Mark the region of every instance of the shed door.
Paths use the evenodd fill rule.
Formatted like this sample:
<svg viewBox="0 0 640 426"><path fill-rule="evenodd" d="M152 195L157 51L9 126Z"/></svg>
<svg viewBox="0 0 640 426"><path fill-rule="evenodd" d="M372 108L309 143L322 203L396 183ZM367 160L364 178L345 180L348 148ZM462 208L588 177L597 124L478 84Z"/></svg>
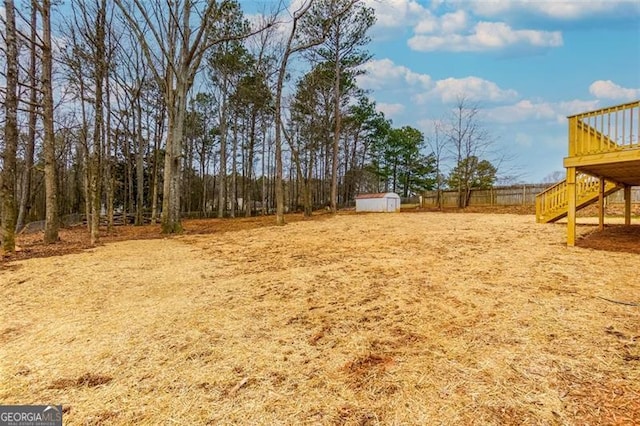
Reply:
<svg viewBox="0 0 640 426"><path fill-rule="evenodd" d="M395 199L390 198L388 199L387 200L387 207L386 211L389 212L394 212L395 210Z"/></svg>

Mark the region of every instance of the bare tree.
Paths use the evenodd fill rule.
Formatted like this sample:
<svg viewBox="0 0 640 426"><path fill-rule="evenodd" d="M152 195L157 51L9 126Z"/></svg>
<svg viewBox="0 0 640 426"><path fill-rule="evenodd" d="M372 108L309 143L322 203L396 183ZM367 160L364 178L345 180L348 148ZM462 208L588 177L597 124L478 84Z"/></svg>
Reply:
<svg viewBox="0 0 640 426"><path fill-rule="evenodd" d="M336 7L333 1L324 4L328 9L324 11L316 11L319 18L305 21L304 32L299 32L299 28L303 19L308 16L316 2L312 0L304 2L292 15L289 33L286 40L278 69L275 97L275 156L276 176L275 180L276 216L276 225L284 225L284 206L285 202L283 182L282 137L282 130L284 125L282 113L282 95L286 73L290 58L297 53L316 47L325 42L329 33L332 23L337 19L347 13L358 0L351 0L347 2L342 2Z"/></svg>
<svg viewBox="0 0 640 426"><path fill-rule="evenodd" d="M309 12L313 4L313 0L301 4L300 8L293 13L290 30L280 62L278 69L278 73L275 96L275 162L276 170L275 187L276 209L276 225L285 225L284 217L285 203L283 183L282 138L283 123L282 110L282 96L287 69L290 57L298 52L305 50L318 45L323 42L324 37L309 40L305 40L296 42L296 38L299 24L301 19Z"/></svg>
<svg viewBox="0 0 640 426"><path fill-rule="evenodd" d="M217 88L216 99L219 109L220 162L218 196L218 217L224 217L228 197L227 184L227 164L229 131L234 129L228 123L236 118L230 116L233 112L231 98L233 92L237 87L243 73L247 70L249 59L248 52L238 39L221 40L212 48L208 58L209 77ZM212 30L211 37L221 34L246 34L249 30L248 23L238 12ZM235 192L231 198L232 212L235 208ZM232 154L232 160L236 160ZM232 174L232 180L236 178Z"/></svg>
<svg viewBox="0 0 640 426"><path fill-rule="evenodd" d="M23 228L31 207L32 191L32 182L36 135L36 128L38 116L37 105L38 96L37 83L38 79L37 74L37 52L38 46L36 42L37 34L37 10L32 0L30 15L30 30L29 49L30 53L29 68L29 106L28 133L25 151L21 185L19 206L16 227L17 232Z"/></svg>
<svg viewBox="0 0 640 426"><path fill-rule="evenodd" d="M468 195L470 194L472 180L476 172L475 168L483 162L477 161L486 155L489 147L493 142L488 133L481 125L479 118L479 107L471 103L465 95L459 95L451 115L447 133L449 148L455 160L455 167L457 175L455 180L458 193L458 207L463 208L467 206Z"/></svg>
<svg viewBox="0 0 640 426"><path fill-rule="evenodd" d="M107 42L111 27L108 16L110 9L106 0L79 1L72 0L72 21L69 26L70 49L63 59L70 73L69 86L77 86L82 118L81 135L80 141L83 153L86 212L91 244L95 244L99 238L99 230L102 195L106 130L104 106L105 102L105 86L108 82L108 72L112 49ZM94 117L92 132L88 121L90 116Z"/></svg>
<svg viewBox="0 0 640 426"><path fill-rule="evenodd" d="M255 65L252 73L245 77L241 83L238 97L249 105L248 113L249 117L246 170L245 179L246 187L244 191L245 216L249 218L252 214L254 163L256 144L259 135L261 135L263 146L266 135L265 127L272 117L273 95L269 86L269 80L277 73L273 42L275 41L273 27L249 39L249 50L254 60ZM269 22L261 22L260 27L266 27ZM260 123L263 128L262 132L257 128ZM263 173L263 183L265 182Z"/></svg>
<svg viewBox="0 0 640 426"><path fill-rule="evenodd" d="M436 205L440 210L442 207L442 190L445 182L442 167L444 159L445 160L444 156L447 145L450 140L445 136L446 129L444 123L438 120L433 123L433 133L431 137L427 138L427 143L430 149L432 150L435 161L436 175L436 180L435 184L436 188Z"/></svg>
<svg viewBox="0 0 640 426"><path fill-rule="evenodd" d="M182 164L184 123L187 106L187 96L205 54L210 47L221 42L244 37L247 34L211 34L210 30L216 21L226 19L238 10L236 2L230 0L205 2L194 0L154 0L150 1L134 0L114 0L134 33L147 60L147 64L158 84L162 89L167 108L168 126L164 172L163 204L161 220L163 233L178 233L182 231L180 216L180 180Z"/></svg>

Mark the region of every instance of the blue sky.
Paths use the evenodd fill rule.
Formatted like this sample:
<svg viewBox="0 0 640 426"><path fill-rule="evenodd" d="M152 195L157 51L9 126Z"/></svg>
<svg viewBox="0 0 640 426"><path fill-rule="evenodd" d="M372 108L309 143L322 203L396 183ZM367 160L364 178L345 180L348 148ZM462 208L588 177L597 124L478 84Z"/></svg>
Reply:
<svg viewBox="0 0 640 426"><path fill-rule="evenodd" d="M553 171L562 171L562 159L567 153L567 115L640 99L640 1L623 0L362 0L376 10L377 21L371 32L372 42L369 47L374 58L363 67L367 72L360 80L360 85L370 91L370 96L395 126L410 125L423 131L427 137L431 136L434 121L446 119L460 94L481 107L481 122L495 139L494 158L503 155L512 158L503 171L518 175L519 181L540 182ZM240 0L249 13L278 6L276 0ZM302 0L291 0L297 5Z"/></svg>
<svg viewBox="0 0 640 426"><path fill-rule="evenodd" d="M495 139L495 155L505 154L512 158L507 166L508 172L517 174L520 181L539 182L552 172L562 170L562 161L567 152L567 115L640 99L640 2L622 1L564 1L542 0L531 1L471 0L461 1L365 0L376 11L377 22L371 33L373 59L364 67L368 74L360 79L361 86L370 90L370 95L395 126L412 125L430 136L434 120L446 119L458 95L464 95L482 109L481 122Z"/></svg>

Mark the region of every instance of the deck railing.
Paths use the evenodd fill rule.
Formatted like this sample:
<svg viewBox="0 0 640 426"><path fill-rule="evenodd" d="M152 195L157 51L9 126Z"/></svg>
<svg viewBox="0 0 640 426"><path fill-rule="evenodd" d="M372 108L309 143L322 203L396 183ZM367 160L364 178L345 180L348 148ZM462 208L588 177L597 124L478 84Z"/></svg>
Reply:
<svg viewBox="0 0 640 426"><path fill-rule="evenodd" d="M539 222L546 222L550 220L554 220L566 212L568 208L567 188L566 179L548 188L536 196L536 220ZM583 205L589 202L599 195L600 189L600 184L599 179L589 175L581 173L577 173L576 180L576 203L578 206ZM605 181L605 192L609 193L618 186L610 181Z"/></svg>
<svg viewBox="0 0 640 426"><path fill-rule="evenodd" d="M632 148L640 148L640 140L638 136L640 131L640 101L633 102L579 114L569 117L569 157L605 153Z"/></svg>

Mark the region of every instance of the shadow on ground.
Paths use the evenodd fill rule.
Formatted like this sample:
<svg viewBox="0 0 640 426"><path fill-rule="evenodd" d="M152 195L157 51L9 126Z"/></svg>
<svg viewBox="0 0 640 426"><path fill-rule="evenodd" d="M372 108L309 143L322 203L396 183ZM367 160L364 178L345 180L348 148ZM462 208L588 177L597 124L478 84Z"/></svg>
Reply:
<svg viewBox="0 0 640 426"><path fill-rule="evenodd" d="M576 242L578 247L607 251L640 254L640 225L632 225L628 226L622 225L606 225L603 231L599 232L597 226L592 226L593 230Z"/></svg>

